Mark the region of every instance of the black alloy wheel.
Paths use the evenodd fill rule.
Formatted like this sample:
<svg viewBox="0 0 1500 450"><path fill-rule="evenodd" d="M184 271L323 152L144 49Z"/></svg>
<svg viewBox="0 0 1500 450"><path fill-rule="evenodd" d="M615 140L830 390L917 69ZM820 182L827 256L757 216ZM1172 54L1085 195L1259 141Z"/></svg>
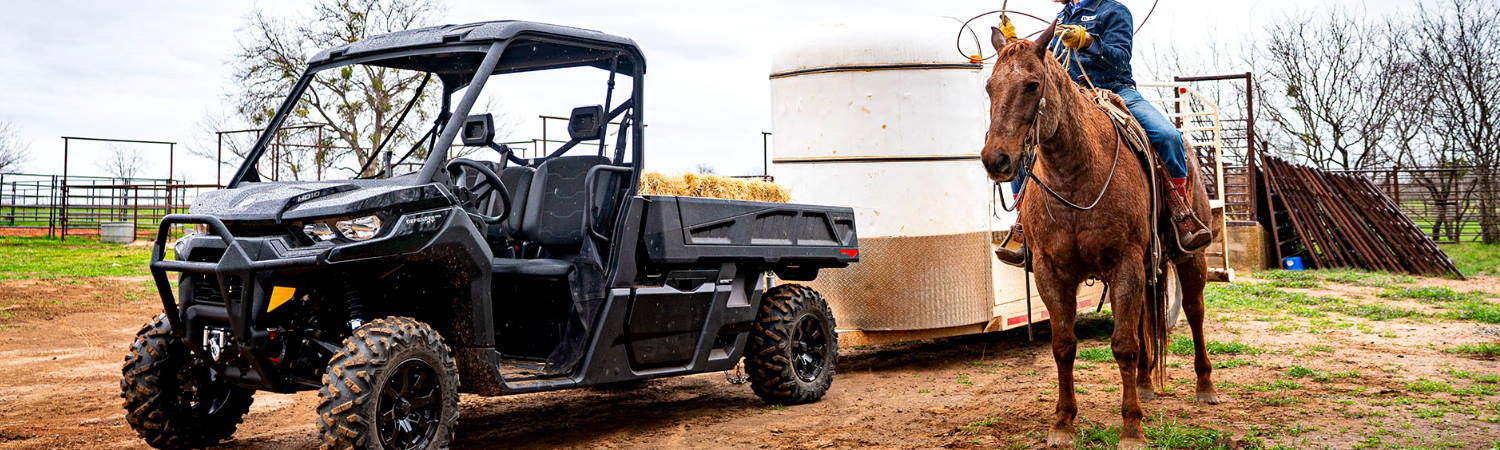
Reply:
<svg viewBox="0 0 1500 450"><path fill-rule="evenodd" d="M442 393L435 370L422 359L413 358L403 361L394 368L394 373L381 388L377 406L377 425L383 446L388 449L425 449L432 441L438 429L442 410L440 402Z"/></svg>
<svg viewBox="0 0 1500 450"><path fill-rule="evenodd" d="M829 337L823 325L823 320L810 314L805 314L800 317L792 336L794 368L799 379L805 382L815 382L825 367L824 362L828 359L829 345Z"/></svg>

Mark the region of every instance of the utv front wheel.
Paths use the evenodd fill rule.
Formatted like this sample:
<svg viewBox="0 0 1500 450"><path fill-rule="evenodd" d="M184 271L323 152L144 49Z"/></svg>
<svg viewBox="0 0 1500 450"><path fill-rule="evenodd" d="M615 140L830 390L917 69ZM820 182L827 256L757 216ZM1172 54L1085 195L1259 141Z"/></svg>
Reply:
<svg viewBox="0 0 1500 450"><path fill-rule="evenodd" d="M809 288L794 283L773 287L765 293L746 350L745 365L753 391L767 403L787 405L815 402L825 395L831 384L837 361L837 342L833 315L821 295Z"/></svg>
<svg viewBox="0 0 1500 450"><path fill-rule="evenodd" d="M320 392L321 402L318 408L318 423L324 448L413 449L435 449L448 447L453 436L458 414L458 381L456 365L440 335L427 325L411 318L391 317L375 320L358 328L331 359Z"/></svg>
<svg viewBox="0 0 1500 450"><path fill-rule="evenodd" d="M158 448L195 448L214 445L232 436L253 401L253 390L232 386L216 380L210 368L193 358L185 345L174 335L164 315L159 315L137 334L122 370L121 393L124 403L126 421L150 446Z"/></svg>

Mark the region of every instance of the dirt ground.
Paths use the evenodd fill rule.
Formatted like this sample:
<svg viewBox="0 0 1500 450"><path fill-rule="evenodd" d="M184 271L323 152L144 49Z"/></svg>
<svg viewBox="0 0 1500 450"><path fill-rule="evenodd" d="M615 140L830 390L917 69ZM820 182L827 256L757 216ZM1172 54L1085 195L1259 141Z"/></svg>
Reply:
<svg viewBox="0 0 1500 450"><path fill-rule="evenodd" d="M579 390L493 398L464 396L456 447L749 448L881 447L886 448L1027 448L1040 446L1054 407L1055 373L1044 331L1030 344L1022 331L844 350L832 391L820 403L786 407L764 405L743 385L731 384L719 373L652 381L634 390ZM1468 321L1421 319L1370 320L1330 315L1333 325L1295 316L1271 320L1253 314L1210 312L1209 339L1260 348L1259 354L1214 355L1226 367L1214 371L1224 405L1193 404L1191 357L1169 355L1168 382L1159 400L1145 404L1152 428L1189 430L1225 447L1443 447L1488 448L1500 438L1500 386L1481 377L1500 375L1500 362L1442 351L1458 344L1500 343L1500 326ZM124 422L118 394L120 364L134 332L158 310L146 277L0 282L0 448L131 448L143 446ZM314 412L316 392L289 395L260 394L229 448L307 448L315 446ZM1118 422L1118 372L1112 363L1080 361L1080 427L1088 434L1107 434ZM1374 303L1379 287L1332 285L1300 292ZM1107 347L1108 318L1093 317L1080 322L1081 349ZM1500 292L1500 280L1485 278L1467 281L1421 279L1416 284ZM1293 365L1326 375L1321 380L1288 375Z"/></svg>

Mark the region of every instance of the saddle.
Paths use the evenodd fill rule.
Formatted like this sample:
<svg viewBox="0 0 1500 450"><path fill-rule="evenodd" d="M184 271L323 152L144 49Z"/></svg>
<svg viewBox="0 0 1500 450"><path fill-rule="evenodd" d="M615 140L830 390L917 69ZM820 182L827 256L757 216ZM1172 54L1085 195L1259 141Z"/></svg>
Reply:
<svg viewBox="0 0 1500 450"><path fill-rule="evenodd" d="M1108 90L1100 88L1091 89L1079 86L1085 93L1095 100L1096 105L1108 116L1121 137L1121 141L1136 158L1152 185L1149 200L1155 212L1155 243L1153 253L1161 252L1160 255L1168 260L1177 261L1191 255L1178 241L1178 234L1171 220L1171 213L1164 200L1166 195L1171 195L1170 177L1162 160L1152 148L1144 128L1136 121L1121 97ZM1196 183L1195 177L1189 177L1189 183Z"/></svg>

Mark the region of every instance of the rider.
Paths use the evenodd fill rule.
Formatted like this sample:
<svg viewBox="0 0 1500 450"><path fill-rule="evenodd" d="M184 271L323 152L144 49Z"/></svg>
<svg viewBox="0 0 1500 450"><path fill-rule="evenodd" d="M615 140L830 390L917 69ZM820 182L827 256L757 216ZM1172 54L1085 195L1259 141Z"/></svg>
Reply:
<svg viewBox="0 0 1500 450"><path fill-rule="evenodd" d="M1076 51L1089 80L1097 87L1109 90L1121 97L1134 117L1144 129L1151 144L1163 160L1172 188L1166 200L1183 250L1194 251L1211 243L1211 233L1197 220L1193 219L1187 188L1187 170L1183 137L1171 122L1136 90L1130 64L1133 42L1133 21L1130 11L1116 0L1056 0L1065 5L1057 18L1056 38L1065 46ZM996 252L1002 261L1015 265L1023 264L1024 252L1002 248ZM1078 83L1085 83L1084 75L1075 64L1065 64L1071 77ZM1012 228L1012 238L1024 243L1018 221ZM1013 183L1014 192L1020 193L1025 177L1024 171Z"/></svg>

